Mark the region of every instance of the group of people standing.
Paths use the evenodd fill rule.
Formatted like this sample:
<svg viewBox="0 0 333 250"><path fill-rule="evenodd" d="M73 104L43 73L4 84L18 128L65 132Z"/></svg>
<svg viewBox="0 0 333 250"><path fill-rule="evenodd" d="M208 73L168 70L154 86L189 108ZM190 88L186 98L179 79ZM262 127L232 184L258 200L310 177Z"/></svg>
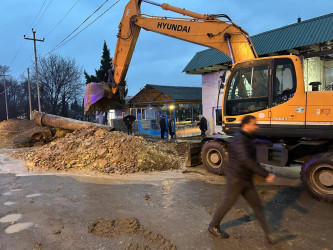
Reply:
<svg viewBox="0 0 333 250"><path fill-rule="evenodd" d="M170 136L172 140L175 134L175 130L174 121L172 118L173 117L169 117L168 121L166 121L166 117L163 115L160 120L159 125L160 123L161 135L161 139L164 139L166 131ZM207 122L206 118L201 115L199 115L200 122L196 125L199 126L201 132L201 136L204 137L208 128Z"/></svg>
<svg viewBox="0 0 333 250"><path fill-rule="evenodd" d="M161 131L161 139L164 139L165 137L165 133L167 132L170 136L172 140L175 134L175 127L174 120L170 116L166 122L166 118L163 114L162 116L159 123Z"/></svg>
<svg viewBox="0 0 333 250"><path fill-rule="evenodd" d="M170 116L167 121L166 119L166 115L162 115L160 120L159 122L161 133L161 139L165 139L165 133L169 134L171 139L173 139L175 134L175 126L174 119ZM201 132L201 136L204 137L208 127L206 118L199 114L199 118L200 120L198 124L197 122L197 126L199 126ZM132 135L133 131L133 120L129 117L125 117L124 120L125 124L127 128L128 135Z"/></svg>

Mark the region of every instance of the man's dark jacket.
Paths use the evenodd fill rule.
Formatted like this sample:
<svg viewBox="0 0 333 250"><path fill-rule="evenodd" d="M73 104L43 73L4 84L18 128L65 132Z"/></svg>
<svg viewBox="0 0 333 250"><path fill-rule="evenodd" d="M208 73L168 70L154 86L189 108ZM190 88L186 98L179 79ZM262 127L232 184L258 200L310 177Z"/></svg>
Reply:
<svg viewBox="0 0 333 250"><path fill-rule="evenodd" d="M201 131L206 131L208 126L207 125L207 121L205 117L203 117L199 120L201 121L196 125L198 125Z"/></svg>
<svg viewBox="0 0 333 250"><path fill-rule="evenodd" d="M254 142L254 138L252 136L241 130L235 134L229 146L229 165L227 169L227 175L240 179L247 180L251 181L254 174L256 174L265 178L268 176L268 172L257 162L256 155L256 146Z"/></svg>
<svg viewBox="0 0 333 250"><path fill-rule="evenodd" d="M160 125L160 129L166 130L166 119L165 118L161 118L159 122Z"/></svg>
<svg viewBox="0 0 333 250"><path fill-rule="evenodd" d="M130 119L126 119L125 122L126 127L129 129L133 128L132 127L132 121Z"/></svg>

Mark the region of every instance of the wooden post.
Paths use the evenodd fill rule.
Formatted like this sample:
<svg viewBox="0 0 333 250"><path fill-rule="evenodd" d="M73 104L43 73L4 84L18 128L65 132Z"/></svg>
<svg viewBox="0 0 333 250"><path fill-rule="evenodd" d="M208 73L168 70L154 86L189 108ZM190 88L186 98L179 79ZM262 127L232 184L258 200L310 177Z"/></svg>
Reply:
<svg viewBox="0 0 333 250"><path fill-rule="evenodd" d="M32 120L32 112L31 97L30 82L29 68L27 68L28 80L28 91L29 107L29 119Z"/></svg>

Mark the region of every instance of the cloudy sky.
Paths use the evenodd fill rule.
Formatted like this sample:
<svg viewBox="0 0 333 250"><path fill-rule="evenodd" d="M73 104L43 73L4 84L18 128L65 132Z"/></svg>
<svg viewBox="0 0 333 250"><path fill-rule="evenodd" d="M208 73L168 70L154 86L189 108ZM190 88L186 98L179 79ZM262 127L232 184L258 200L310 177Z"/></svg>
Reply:
<svg viewBox="0 0 333 250"><path fill-rule="evenodd" d="M12 75L19 77L33 61L33 41L23 40L23 35L32 36L31 31L32 27L37 30L37 38L46 38L44 43L38 43L38 55L42 56L52 49L69 34L105 0L0 0L0 13L1 17L0 26L1 35L0 42L0 65L9 65ZM315 2L311 0L281 0L277 1L263 0L168 0L167 3L201 13L227 14L239 25L252 35L296 22L298 15L304 20L333 12L333 0L319 0ZM183 74L183 69L196 52L206 48L197 45L191 44L143 30L142 29L127 76L127 81L130 95L136 94L145 84L196 86L201 86L201 76ZM128 1L121 0L117 5L75 38L54 52L64 56L75 58L78 64L89 73L93 74L95 68L99 67L103 41L107 41L112 56L115 48L118 25L122 15L124 7ZM142 3L142 13L165 16L177 16L170 12L164 11L157 7ZM115 2L115 0L109 0L98 13L93 16L86 24L87 24ZM61 23L54 28L76 2L74 7ZM154 0L161 3L161 0Z"/></svg>

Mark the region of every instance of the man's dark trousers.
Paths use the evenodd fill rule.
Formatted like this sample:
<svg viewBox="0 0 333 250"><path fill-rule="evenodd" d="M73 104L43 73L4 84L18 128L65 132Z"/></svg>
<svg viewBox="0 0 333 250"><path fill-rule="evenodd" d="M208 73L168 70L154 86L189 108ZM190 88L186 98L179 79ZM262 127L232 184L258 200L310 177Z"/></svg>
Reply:
<svg viewBox="0 0 333 250"><path fill-rule="evenodd" d="M164 139L165 134L166 130L167 129L161 128L161 139Z"/></svg>
<svg viewBox="0 0 333 250"><path fill-rule="evenodd" d="M237 178L233 176L227 176L227 183L222 202L216 210L209 227L219 227L222 220L225 215L235 203L240 195L242 195L253 210L265 233L269 233L270 232L268 224L266 220L263 207L260 199L255 189L253 182L250 180L244 180Z"/></svg>

